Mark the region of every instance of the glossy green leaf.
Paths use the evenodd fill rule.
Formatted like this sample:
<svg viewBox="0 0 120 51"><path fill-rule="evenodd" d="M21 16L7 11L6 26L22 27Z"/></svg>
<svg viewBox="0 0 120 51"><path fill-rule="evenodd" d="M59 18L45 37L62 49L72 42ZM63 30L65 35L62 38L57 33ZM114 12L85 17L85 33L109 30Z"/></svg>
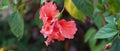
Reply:
<svg viewBox="0 0 120 51"><path fill-rule="evenodd" d="M72 0L64 0L64 6L65 8L71 16L83 22L85 21L85 15L81 12L82 11L78 9L75 5ZM76 1L77 1L78 0L76 0Z"/></svg>
<svg viewBox="0 0 120 51"><path fill-rule="evenodd" d="M96 33L95 38L100 39L108 38L112 37L117 34L118 30L116 29L115 25L111 24L108 24L103 27Z"/></svg>
<svg viewBox="0 0 120 51"><path fill-rule="evenodd" d="M107 16L109 17L105 17L106 22L110 24L115 24L115 18L112 16Z"/></svg>
<svg viewBox="0 0 120 51"><path fill-rule="evenodd" d="M118 14L116 13L120 12L120 6L119 8L120 2L120 0L108 0L109 6L110 6L110 10L111 10L113 14Z"/></svg>
<svg viewBox="0 0 120 51"><path fill-rule="evenodd" d="M77 8L81 11L87 16L91 18L93 17L94 6L93 5L93 0L72 0L76 7Z"/></svg>
<svg viewBox="0 0 120 51"><path fill-rule="evenodd" d="M11 14L9 18L8 16L8 21L10 28L12 32L17 38L21 39L23 35L24 31L24 22L22 17L18 12L14 12L12 15Z"/></svg>
<svg viewBox="0 0 120 51"><path fill-rule="evenodd" d="M91 28L89 29L88 30L85 34L85 42L87 42L90 38L91 40L92 35L93 37L96 31L94 28Z"/></svg>

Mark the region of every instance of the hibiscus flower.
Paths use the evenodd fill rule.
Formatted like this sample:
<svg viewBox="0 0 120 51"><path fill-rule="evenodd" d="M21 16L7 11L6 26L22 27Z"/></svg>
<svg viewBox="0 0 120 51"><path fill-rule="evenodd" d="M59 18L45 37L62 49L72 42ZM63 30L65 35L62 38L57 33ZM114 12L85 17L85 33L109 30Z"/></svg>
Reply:
<svg viewBox="0 0 120 51"><path fill-rule="evenodd" d="M45 42L47 46L52 42L54 42L56 40L60 41L64 41L66 39L64 38L73 39L74 37L75 32L76 34L77 28L75 22L76 21L70 20L72 21L67 21L63 19L61 20L60 20L56 17L55 17L59 12L60 11L56 10L56 5L51 2L45 2L45 5L41 7L40 12L40 18L43 22L44 23L40 32L43 34L44 38L48 38L47 39Z"/></svg>

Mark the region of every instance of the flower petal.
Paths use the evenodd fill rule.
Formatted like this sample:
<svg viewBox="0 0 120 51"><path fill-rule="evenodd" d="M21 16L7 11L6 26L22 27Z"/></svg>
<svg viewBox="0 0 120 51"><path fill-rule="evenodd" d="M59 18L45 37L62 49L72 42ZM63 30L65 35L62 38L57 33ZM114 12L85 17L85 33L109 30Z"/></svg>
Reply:
<svg viewBox="0 0 120 51"><path fill-rule="evenodd" d="M59 21L59 28L62 35L63 36L66 38L73 39L74 38L74 34L75 34L77 30L76 25L74 21L67 21L63 19Z"/></svg>
<svg viewBox="0 0 120 51"><path fill-rule="evenodd" d="M40 31L44 36L45 38L51 34L53 30L53 26L48 23L47 23L43 25L41 31Z"/></svg>
<svg viewBox="0 0 120 51"><path fill-rule="evenodd" d="M54 19L59 12L59 10L55 9L57 8L55 3L54 5L52 2L45 2L45 5L41 7L40 12L40 19L45 23L50 21Z"/></svg>

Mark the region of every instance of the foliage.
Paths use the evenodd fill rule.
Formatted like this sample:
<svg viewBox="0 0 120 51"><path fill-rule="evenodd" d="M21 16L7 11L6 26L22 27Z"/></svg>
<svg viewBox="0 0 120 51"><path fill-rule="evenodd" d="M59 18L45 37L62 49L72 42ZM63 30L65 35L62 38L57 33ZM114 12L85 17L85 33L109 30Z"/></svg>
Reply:
<svg viewBox="0 0 120 51"><path fill-rule="evenodd" d="M23 18L18 14L20 13L16 12L12 14L8 17L8 22L11 30L16 37L20 39L22 38L24 30L24 25Z"/></svg>
<svg viewBox="0 0 120 51"><path fill-rule="evenodd" d="M120 45L120 9L119 4L120 6L120 0L0 0L0 51L6 50L10 51L14 50L12 51L40 51L44 50L53 51L68 51L73 48L75 51L75 49L79 51L102 51L106 50L104 48L105 44L107 44L112 43L111 48L107 50L114 51L120 51L119 47ZM44 4L44 2L54 2L54 4L57 4L57 8L60 12L60 14L58 15L56 15L60 17L60 19L71 20L75 20L76 24L76 25L78 29L75 35L74 34L75 38L71 40L65 39L64 41L60 42L56 42L47 47L44 42L46 40L40 32L40 31L42 27L43 23L40 19L40 9ZM88 49L84 49L87 47L88 47ZM10 13L9 11L10 9Z"/></svg>

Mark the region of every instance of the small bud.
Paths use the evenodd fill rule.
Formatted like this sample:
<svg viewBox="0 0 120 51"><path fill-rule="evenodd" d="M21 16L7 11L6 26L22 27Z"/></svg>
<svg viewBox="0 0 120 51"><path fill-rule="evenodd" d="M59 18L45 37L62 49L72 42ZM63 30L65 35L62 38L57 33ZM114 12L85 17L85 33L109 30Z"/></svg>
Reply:
<svg viewBox="0 0 120 51"><path fill-rule="evenodd" d="M105 45L105 50L109 50L110 49L112 44L110 43L109 43Z"/></svg>

